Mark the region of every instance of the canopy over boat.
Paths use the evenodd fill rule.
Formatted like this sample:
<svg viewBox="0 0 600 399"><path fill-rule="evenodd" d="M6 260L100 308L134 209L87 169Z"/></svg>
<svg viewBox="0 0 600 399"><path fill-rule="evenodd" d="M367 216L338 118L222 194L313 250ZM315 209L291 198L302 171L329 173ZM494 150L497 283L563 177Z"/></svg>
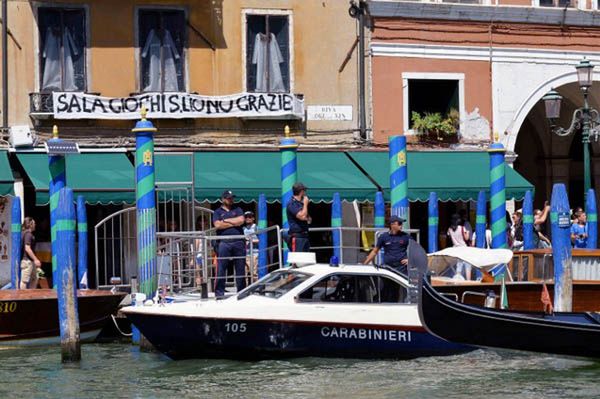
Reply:
<svg viewBox="0 0 600 399"><path fill-rule="evenodd" d="M449 247L437 252L428 254L429 270L433 271L437 274L441 274L445 269L454 267L459 261L463 261L477 268L487 271L500 264L506 264L510 262L513 256L513 251L506 249L485 249L474 247Z"/></svg>

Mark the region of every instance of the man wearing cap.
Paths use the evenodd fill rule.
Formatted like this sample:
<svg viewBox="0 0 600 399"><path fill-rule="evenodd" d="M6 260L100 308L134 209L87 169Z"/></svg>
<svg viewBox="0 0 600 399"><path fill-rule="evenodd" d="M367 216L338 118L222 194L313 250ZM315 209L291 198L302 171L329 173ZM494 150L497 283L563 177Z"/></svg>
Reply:
<svg viewBox="0 0 600 399"><path fill-rule="evenodd" d="M292 188L293 196L286 206L286 210L289 226L288 237L288 247L293 252L310 252L310 247L308 232L308 227L311 219L308 213L308 209L309 199L306 194L307 187L298 181Z"/></svg>
<svg viewBox="0 0 600 399"><path fill-rule="evenodd" d="M229 265L233 262L236 278L236 285L238 292L246 287L245 270L245 261L246 251L244 238L238 239L226 239L218 241L217 255L218 259L217 272L217 279L215 287L215 296L220 297L224 295L225 291L226 276ZM243 225L245 221L243 211L238 207L234 207L234 194L229 190L225 190L221 196L222 206L215 210L213 214L213 224L217 231L217 236L243 236Z"/></svg>
<svg viewBox="0 0 600 399"><path fill-rule="evenodd" d="M384 250L384 256L383 263L391 267L404 274L407 274L407 268L408 262L407 251L409 243L409 235L402 231L402 224L405 220L397 216L391 216L389 220L389 231L381 234L378 239L376 245L366 258L363 264L369 264L375 257L382 247Z"/></svg>

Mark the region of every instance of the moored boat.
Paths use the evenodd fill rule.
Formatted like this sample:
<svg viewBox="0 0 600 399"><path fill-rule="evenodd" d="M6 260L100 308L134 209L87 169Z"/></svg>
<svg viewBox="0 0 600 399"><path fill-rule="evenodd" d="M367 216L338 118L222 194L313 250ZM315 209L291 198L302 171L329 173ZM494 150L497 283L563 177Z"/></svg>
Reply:
<svg viewBox="0 0 600 399"><path fill-rule="evenodd" d="M587 357L600 358L600 315L592 312L581 312L545 314L541 312L518 312L492 309L460 303L437 292L427 281L423 280L420 285L419 315L427 330L440 338L467 345L520 350Z"/></svg>
<svg viewBox="0 0 600 399"><path fill-rule="evenodd" d="M57 298L56 291L51 289L37 289L33 290L0 290L0 346L17 346L44 345L60 343L60 335ZM93 341L124 298L126 294L100 290L78 290L78 309L81 341Z"/></svg>
<svg viewBox="0 0 600 399"><path fill-rule="evenodd" d="M412 358L423 356L458 354L473 349L467 346L450 343L426 332L418 317L416 304L408 302L409 286L405 277L392 271L371 266L348 265L336 267L320 264L314 264L300 268L281 269L273 272L236 295L224 300L198 300L122 308L123 312L150 342L159 350L174 359L193 358L225 358L246 359L313 356L369 358Z"/></svg>

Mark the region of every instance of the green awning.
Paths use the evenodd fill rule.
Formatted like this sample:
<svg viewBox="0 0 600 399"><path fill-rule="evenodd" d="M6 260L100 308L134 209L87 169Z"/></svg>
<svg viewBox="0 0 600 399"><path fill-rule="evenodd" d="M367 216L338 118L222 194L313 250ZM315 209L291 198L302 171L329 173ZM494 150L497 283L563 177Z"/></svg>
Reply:
<svg viewBox="0 0 600 399"><path fill-rule="evenodd" d="M195 154L196 200L217 201L224 190L231 189L241 201L257 201L259 194L264 193L269 202L280 201L281 193L281 156L279 152L238 152L200 152ZM342 199L364 201L374 198L376 188L343 152L298 152L298 180L304 183L309 189L308 195L312 200L330 202L334 193L339 192Z"/></svg>
<svg viewBox="0 0 600 399"><path fill-rule="evenodd" d="M440 201L458 201L477 200L478 192L483 190L489 193L489 156L487 152L449 151L425 151L421 152L411 151L407 153L409 201L427 201L431 191L436 192ZM388 152L349 152L350 156L358 162L364 169L384 190L385 198L389 201L389 163ZM506 165L506 199L523 199L526 190L533 190L533 186L515 170Z"/></svg>
<svg viewBox="0 0 600 399"><path fill-rule="evenodd" d="M14 179L10 165L8 159L8 155L7 151L0 151L0 196L10 195L14 195Z"/></svg>
<svg viewBox="0 0 600 399"><path fill-rule="evenodd" d="M66 155L66 165L67 185L73 189L76 195L83 195L88 204L135 203L134 176L134 168L125 153L84 153ZM50 178L48 166L48 155L41 153L18 153L17 157L35 188L36 192L36 205L46 205L49 201L48 187Z"/></svg>
<svg viewBox="0 0 600 399"><path fill-rule="evenodd" d="M194 153L181 153L177 152L169 153L164 153L157 152L154 157L155 161L155 181L159 186L161 183L178 184L183 185L187 184L191 185L193 178L193 167Z"/></svg>

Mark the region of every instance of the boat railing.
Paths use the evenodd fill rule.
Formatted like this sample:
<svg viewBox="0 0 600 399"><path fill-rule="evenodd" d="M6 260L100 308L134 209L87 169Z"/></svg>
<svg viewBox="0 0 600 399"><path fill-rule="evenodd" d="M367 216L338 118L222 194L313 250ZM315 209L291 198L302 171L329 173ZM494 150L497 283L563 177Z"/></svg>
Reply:
<svg viewBox="0 0 600 399"><path fill-rule="evenodd" d="M465 303L465 297L469 295L485 297L487 297L487 294L479 292L473 291L464 291L462 294L461 299L461 303ZM457 298L458 300L458 295Z"/></svg>

